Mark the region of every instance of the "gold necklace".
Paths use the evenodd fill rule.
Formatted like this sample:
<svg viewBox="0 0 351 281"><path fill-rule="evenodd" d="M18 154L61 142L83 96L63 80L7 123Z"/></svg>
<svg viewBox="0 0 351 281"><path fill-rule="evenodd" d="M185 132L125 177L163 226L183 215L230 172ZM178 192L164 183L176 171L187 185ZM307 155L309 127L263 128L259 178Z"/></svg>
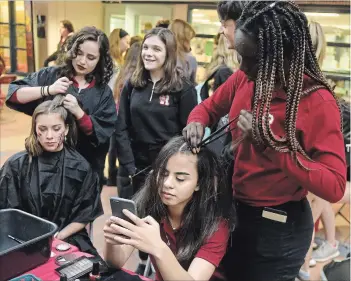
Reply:
<svg viewBox="0 0 351 281"><path fill-rule="evenodd" d="M172 223L168 215L167 218L171 227L174 231L178 228L174 227L173 227Z"/></svg>

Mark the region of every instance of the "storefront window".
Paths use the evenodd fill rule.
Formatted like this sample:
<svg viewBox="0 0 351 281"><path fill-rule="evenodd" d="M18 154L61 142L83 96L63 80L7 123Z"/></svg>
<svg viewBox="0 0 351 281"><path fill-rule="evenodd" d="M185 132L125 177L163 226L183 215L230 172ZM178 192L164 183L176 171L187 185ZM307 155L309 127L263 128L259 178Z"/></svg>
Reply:
<svg viewBox="0 0 351 281"><path fill-rule="evenodd" d="M322 70L350 74L350 24L349 26L350 18L350 14L328 13L310 13L306 12L306 15L309 21L314 21L319 23L322 27L325 34L326 39L327 43L327 50L325 59L322 68L324 69Z"/></svg>
<svg viewBox="0 0 351 281"><path fill-rule="evenodd" d="M31 16L31 1L0 1L0 13L1 17L0 26L0 55L4 58L6 65L6 72L17 73L25 73L34 71L33 44L33 40Z"/></svg>
<svg viewBox="0 0 351 281"><path fill-rule="evenodd" d="M16 14L15 19L16 17L16 23L19 24L25 24L25 10L24 1L16 1L15 10L16 8Z"/></svg>
<svg viewBox="0 0 351 281"><path fill-rule="evenodd" d="M0 1L0 54L4 60L6 65L6 72L10 70L10 39L9 20L8 1Z"/></svg>
<svg viewBox="0 0 351 281"><path fill-rule="evenodd" d="M326 56L323 63L322 68L328 79L336 86L335 91L340 95L348 94L350 87L350 70L351 66L350 49L350 17L349 8L346 9L344 6L336 7L332 5L325 7L321 10L318 5L301 6L309 21L315 21L320 23L326 36L327 44ZM204 7L202 10L194 6L189 9L188 19L194 28L197 34L196 38L192 40L191 45L193 54L197 59L199 66L197 76L197 81L203 81L204 69L211 59L213 51L213 47L214 37L218 32L220 25L217 12L215 7Z"/></svg>
<svg viewBox="0 0 351 281"><path fill-rule="evenodd" d="M205 72L205 67L211 60L214 48L214 37L218 34L220 27L220 23L218 17L217 11L214 9L199 9L191 9L189 15L192 26L196 32L196 37L191 41L191 45L192 53L196 58L199 66L198 68L196 80L200 81L204 80Z"/></svg>
<svg viewBox="0 0 351 281"><path fill-rule="evenodd" d="M210 34L215 35L217 34L220 27L220 23L218 17L217 11L212 9L192 9L190 14L191 18L191 23L197 34Z"/></svg>
<svg viewBox="0 0 351 281"><path fill-rule="evenodd" d="M114 29L119 28L125 28L125 15L111 15L110 18L110 32L108 33L111 33Z"/></svg>
<svg viewBox="0 0 351 281"><path fill-rule="evenodd" d="M340 96L348 95L350 90L350 75L351 71L350 54L350 13L320 12L319 13L313 12L305 12L306 15L309 21L314 21L319 23L322 27L326 38L327 44L326 55L323 62L322 69L331 84L332 83L335 87L334 91Z"/></svg>
<svg viewBox="0 0 351 281"><path fill-rule="evenodd" d="M140 15L136 15L135 18L135 28L136 34L142 35L143 36L154 27L159 20L164 19L160 16L156 16Z"/></svg>

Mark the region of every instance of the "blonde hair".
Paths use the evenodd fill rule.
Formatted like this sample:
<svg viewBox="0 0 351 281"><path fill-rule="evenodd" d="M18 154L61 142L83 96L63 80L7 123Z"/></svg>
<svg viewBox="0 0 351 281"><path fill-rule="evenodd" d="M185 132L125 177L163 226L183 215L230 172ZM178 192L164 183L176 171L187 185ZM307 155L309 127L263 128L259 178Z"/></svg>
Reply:
<svg viewBox="0 0 351 281"><path fill-rule="evenodd" d="M120 33L121 29L119 28L117 28L112 31L109 37L110 49L110 53L115 63L120 66L123 65L124 61L123 53L121 53L120 48L120 40L121 42Z"/></svg>
<svg viewBox="0 0 351 281"><path fill-rule="evenodd" d="M141 42L135 42L134 45L133 43L126 54L125 63L121 68L118 74L114 87L114 98L116 103L118 104L120 99L121 90L123 89L123 86L127 80L129 80L136 68L141 50Z"/></svg>
<svg viewBox="0 0 351 281"><path fill-rule="evenodd" d="M228 49L225 38L223 34L220 34L217 47L212 56L212 57L211 61L206 70L206 76L207 78L211 76L218 68L222 66L226 66L231 69L233 70L237 69L239 64L237 58L237 54L235 50Z"/></svg>
<svg viewBox="0 0 351 281"><path fill-rule="evenodd" d="M316 22L312 21L309 25L309 29L312 41L313 48L314 48L317 59L320 66L322 65L326 52L326 41L324 33L322 28L320 24Z"/></svg>
<svg viewBox="0 0 351 281"><path fill-rule="evenodd" d="M185 60L185 53L187 53L191 51L190 42L196 35L196 33L192 26L186 22L180 19L176 19L171 22L169 28L173 33L176 39L177 45L177 53L179 58L183 61Z"/></svg>
<svg viewBox="0 0 351 281"><path fill-rule="evenodd" d="M75 147L77 140L77 129L75 121L72 115L63 106L63 101L65 97L62 95L56 95L54 99L49 101L46 101L38 105L34 111L32 118L31 131L29 137L25 141L25 148L30 156L38 156L43 153L43 149L38 140L36 130L36 120L39 115L44 114L58 113L64 122L66 126L69 126L69 130L66 139L66 145L71 147Z"/></svg>

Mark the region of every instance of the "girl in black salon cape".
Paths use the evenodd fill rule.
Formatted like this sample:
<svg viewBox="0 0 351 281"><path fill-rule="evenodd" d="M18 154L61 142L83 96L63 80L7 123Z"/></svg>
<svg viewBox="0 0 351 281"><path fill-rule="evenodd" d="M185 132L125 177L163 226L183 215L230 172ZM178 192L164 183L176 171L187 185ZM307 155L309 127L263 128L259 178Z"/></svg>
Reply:
<svg viewBox="0 0 351 281"><path fill-rule="evenodd" d="M18 153L8 159L0 171L0 209L9 208L16 208L48 220L57 224L59 229L56 238L66 241L76 246L82 251L98 255L90 240L85 227L102 213L97 174L93 172L89 164L74 148L77 138L77 131L75 121L70 112L66 110L62 104L65 97L61 95L57 95L54 100L41 103L34 111L32 118L31 132L25 143L26 150Z"/></svg>
<svg viewBox="0 0 351 281"><path fill-rule="evenodd" d="M33 73L21 80L16 81L10 84L6 103L8 107L32 116L35 108L42 102L58 94L66 94L63 105L74 117L77 121L78 131L77 151L91 164L93 170L99 174L100 182L102 182L105 159L109 146L109 140L114 130L117 117L115 104L112 92L108 84L113 72L113 64L109 52L109 44L107 36L101 31L93 27L85 27L72 36L68 44L65 64L61 66L44 68L38 72Z"/></svg>

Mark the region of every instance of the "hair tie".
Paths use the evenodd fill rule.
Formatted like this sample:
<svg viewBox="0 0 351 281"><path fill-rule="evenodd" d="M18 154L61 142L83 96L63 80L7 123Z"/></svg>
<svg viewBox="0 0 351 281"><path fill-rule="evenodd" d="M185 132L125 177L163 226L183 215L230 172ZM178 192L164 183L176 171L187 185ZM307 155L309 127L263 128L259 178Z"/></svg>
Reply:
<svg viewBox="0 0 351 281"><path fill-rule="evenodd" d="M128 32L127 33L124 29L120 29L119 36L121 38L125 37L125 36L129 35Z"/></svg>

